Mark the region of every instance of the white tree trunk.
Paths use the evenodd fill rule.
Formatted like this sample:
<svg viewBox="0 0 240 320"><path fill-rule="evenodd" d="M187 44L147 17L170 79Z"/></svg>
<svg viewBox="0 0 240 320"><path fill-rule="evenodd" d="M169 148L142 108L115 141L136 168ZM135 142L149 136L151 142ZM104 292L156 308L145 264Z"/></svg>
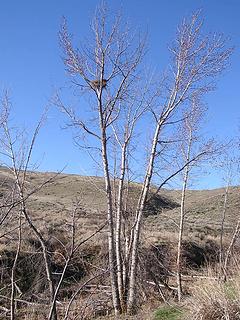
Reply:
<svg viewBox="0 0 240 320"><path fill-rule="evenodd" d="M123 269L126 269L123 265L123 260L121 246L121 233L122 219L123 199L123 195L124 181L126 166L126 144L124 144L122 148L121 163L121 171L119 180L118 193L117 203L116 222L116 252L117 272L118 288L122 309L125 309L124 288L123 281Z"/></svg>
<svg viewBox="0 0 240 320"><path fill-rule="evenodd" d="M110 275L112 290L112 294L113 304L116 317L121 311L119 294L118 287L116 267L116 257L115 246L114 231L113 214L112 191L110 177L108 161L107 154L107 145L106 134L104 126L102 126L102 158L104 173L105 181L105 185L107 200L107 209L108 231L108 239L109 261Z"/></svg>
<svg viewBox="0 0 240 320"><path fill-rule="evenodd" d="M137 256L139 243L139 239L141 226L142 217L150 186L152 176L153 172L154 162L156 156L156 152L159 134L160 134L161 123L160 121L157 125L154 136L152 146L151 153L148 166L147 171L144 182L142 188L140 197L136 212L136 216L134 226L133 226L131 255L130 259L131 259L130 271L129 284L129 290L128 303L127 308L129 313L134 313L134 308L136 292L136 283L137 261Z"/></svg>
<svg viewBox="0 0 240 320"><path fill-rule="evenodd" d="M177 269L176 271L178 299L179 303L181 301L182 293L182 285L181 272L182 244L183 232L184 226L185 210L185 206L186 190L188 181L189 171L189 166L187 166L185 170L184 178L183 182L181 200L180 214L179 229L178 241L177 252L177 261L176 265ZM188 159L190 155L190 148L189 146L188 155Z"/></svg>

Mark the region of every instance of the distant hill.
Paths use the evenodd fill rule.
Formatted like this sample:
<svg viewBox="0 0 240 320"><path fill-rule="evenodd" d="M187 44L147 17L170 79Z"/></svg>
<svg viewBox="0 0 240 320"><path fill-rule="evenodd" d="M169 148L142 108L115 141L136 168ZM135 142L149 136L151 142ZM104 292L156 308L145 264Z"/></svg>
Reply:
<svg viewBox="0 0 240 320"><path fill-rule="evenodd" d="M55 176L53 181L44 186L36 193L31 196L28 201L32 217L35 223L39 225L43 230L52 230L59 231L64 230L64 226L70 221L74 203L79 203L78 224L78 236L82 236L91 232L105 220L105 213L106 206L104 186L104 180L99 177L90 177L66 174L60 174ZM200 237L209 234L213 236L217 235L220 228L223 201L224 197L224 188L212 190L201 190L197 191L193 190L187 192L186 211L186 232L190 233L194 236ZM148 204L146 208L144 223L144 233L147 240L155 242L169 236L177 230L177 226L181 193L180 191L163 189L158 195L154 196L152 200ZM225 227L227 232L232 231L240 214L240 208L239 187L231 187L229 194L229 199ZM27 187L31 190L38 186L55 174L53 173L47 173L29 172L27 176ZM10 189L13 183L12 176L6 168L0 167L0 195L3 197ZM132 206L137 201L137 195L140 189L140 185L135 183L131 185L130 194L130 202ZM14 224L14 220L8 222Z"/></svg>

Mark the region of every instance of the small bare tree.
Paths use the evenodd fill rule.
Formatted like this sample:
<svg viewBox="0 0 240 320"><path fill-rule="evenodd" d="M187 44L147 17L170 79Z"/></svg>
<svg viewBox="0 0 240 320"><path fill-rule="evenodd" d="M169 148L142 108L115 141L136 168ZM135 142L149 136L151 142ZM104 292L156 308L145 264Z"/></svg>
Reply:
<svg viewBox="0 0 240 320"><path fill-rule="evenodd" d="M228 218L228 212L230 189L236 179L237 174L239 170L239 159L234 154L232 148L234 148L234 142L229 144L227 152L231 152L231 155L227 155L225 154L222 160L219 164L219 168L223 173L223 180L225 185L223 202L220 200L219 207L219 212L221 216L220 238L219 257L219 278L225 281L227 277L227 268L232 252L233 247L237 238L239 234L240 229L240 220L238 216L236 225L233 230L234 230L228 248L225 250L224 246L225 228L226 219Z"/></svg>
<svg viewBox="0 0 240 320"><path fill-rule="evenodd" d="M7 159L6 164L12 173L14 178L16 190L17 190L18 201L21 207L19 217L19 238L18 247L12 271L12 287L11 310L11 316L12 320L15 319L14 312L14 284L14 274L16 269L17 259L20 251L21 241L21 223L23 217L41 244L44 259L47 278L49 285L50 299L53 300L55 291L53 278L51 268L51 264L46 242L42 234L32 221L27 205L27 200L31 194L35 193L36 189L29 194L26 187L26 183L27 173L34 145L38 134L43 122L44 116L39 122L34 132L31 140L29 146L25 144L23 136L20 134L16 134L14 130L10 127L10 122L9 118L10 114L10 101L8 95L6 94L3 99L2 106L6 115L2 123L3 135L1 140L1 144L4 151L4 154ZM54 305L53 320L57 319L56 305Z"/></svg>
<svg viewBox="0 0 240 320"><path fill-rule="evenodd" d="M201 135L200 130L203 123L204 115L207 111L195 96L192 101L189 110L185 111L183 123L180 129L181 132L180 137L181 137L180 150L182 161L179 167L186 166L182 171L183 177L182 181L181 202L180 207L179 226L178 239L177 252L176 271L176 275L178 291L178 300L181 301L182 293L182 279L181 275L182 269L182 244L185 218L186 214L185 206L186 202L186 194L189 183L190 175L192 170L196 167L200 167L203 163L211 159L218 150L218 146L211 140L203 143Z"/></svg>
<svg viewBox="0 0 240 320"><path fill-rule="evenodd" d="M235 166L234 159L227 158L221 165L221 167L224 166L225 168L225 175L224 180L225 184L224 197L223 204L221 207L219 203L219 209L221 216L221 221L220 238L219 259L219 277L221 280L222 276L224 279L226 275L226 272L224 260L225 260L224 255L224 250L223 245L225 226L225 221L227 217L227 208L229 200L229 189L231 186L233 178L233 171L234 173L233 167Z"/></svg>

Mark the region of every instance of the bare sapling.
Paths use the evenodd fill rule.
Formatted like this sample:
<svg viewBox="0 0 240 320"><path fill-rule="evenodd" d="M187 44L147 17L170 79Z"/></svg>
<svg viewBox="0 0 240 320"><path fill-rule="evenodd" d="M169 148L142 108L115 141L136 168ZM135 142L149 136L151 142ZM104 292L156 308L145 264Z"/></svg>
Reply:
<svg viewBox="0 0 240 320"><path fill-rule="evenodd" d="M226 273L224 261L224 250L223 245L225 226L225 222L227 213L227 209L229 198L229 190L231 183L233 170L232 172L232 161L227 160L226 169L227 167L226 174L226 184L224 191L224 197L223 204L221 212L221 221L220 238L219 257L219 278L222 279L226 278Z"/></svg>
<svg viewBox="0 0 240 320"><path fill-rule="evenodd" d="M227 218L229 199L230 188L233 184L235 178L236 178L239 166L239 159L233 156L230 157L228 156L224 158L221 164L221 168L223 168L224 172L224 178L225 186L224 197L221 214L221 228L220 237L219 260L219 278L225 281L227 280L228 268L229 261L233 252L233 248L240 231L240 219L238 218L229 244L226 250L225 250L223 245L224 241L225 231L225 221ZM232 146L230 144L230 149Z"/></svg>
<svg viewBox="0 0 240 320"><path fill-rule="evenodd" d="M1 143L4 148L4 153L9 163L6 164L13 175L20 205L21 207L21 217L25 219L31 229L41 244L44 260L46 273L49 286L50 300L53 301L55 288L51 268L51 264L46 242L42 234L32 221L31 217L28 210L27 201L29 196L38 190L38 188L28 194L27 187L26 189L27 174L32 153L35 142L40 129L45 118L45 114L36 127L30 143L28 147L26 146L22 135L17 134L11 129L9 117L10 113L10 103L8 95L6 94L2 105L5 110L5 114L7 114L2 124L3 132ZM57 320L57 315L56 306L55 304L52 319ZM18 246L17 256L21 247ZM12 305L14 298L14 294L12 294ZM16 268L16 264L14 262L14 268ZM22 143L19 141L22 137ZM13 315L13 306L11 309ZM18 145L15 142L18 141ZM40 188L46 183L46 181ZM20 244L20 238L19 243Z"/></svg>
<svg viewBox="0 0 240 320"><path fill-rule="evenodd" d="M181 162L180 167L185 166L185 167L182 171L182 180L181 197L179 221L177 252L176 267L176 273L178 300L180 303L182 295L182 243L183 239L184 227L186 212L185 207L187 194L186 194L191 176L192 171L213 157L217 150L217 145L214 145L214 140L204 141L201 134L201 128L206 110L202 104L198 101L197 97L193 97L191 103L189 110L186 111L184 115L184 119L180 129L181 134L180 135L181 139L180 146Z"/></svg>

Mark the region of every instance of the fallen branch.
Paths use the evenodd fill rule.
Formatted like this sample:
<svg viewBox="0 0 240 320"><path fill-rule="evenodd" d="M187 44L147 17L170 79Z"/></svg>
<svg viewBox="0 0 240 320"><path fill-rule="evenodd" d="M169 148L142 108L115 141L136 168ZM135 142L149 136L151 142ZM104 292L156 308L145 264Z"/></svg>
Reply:
<svg viewBox="0 0 240 320"><path fill-rule="evenodd" d="M177 290L177 288L175 287L170 286L166 284L151 282L153 281L147 281L145 282L151 285L157 286L158 287L162 287L173 290Z"/></svg>
<svg viewBox="0 0 240 320"><path fill-rule="evenodd" d="M30 302L26 300L16 298L15 301L26 304L34 306L42 306L40 307L44 306L48 307L48 304L43 304L32 302ZM11 300L11 298L1 295L0 294L0 298L8 300Z"/></svg>

